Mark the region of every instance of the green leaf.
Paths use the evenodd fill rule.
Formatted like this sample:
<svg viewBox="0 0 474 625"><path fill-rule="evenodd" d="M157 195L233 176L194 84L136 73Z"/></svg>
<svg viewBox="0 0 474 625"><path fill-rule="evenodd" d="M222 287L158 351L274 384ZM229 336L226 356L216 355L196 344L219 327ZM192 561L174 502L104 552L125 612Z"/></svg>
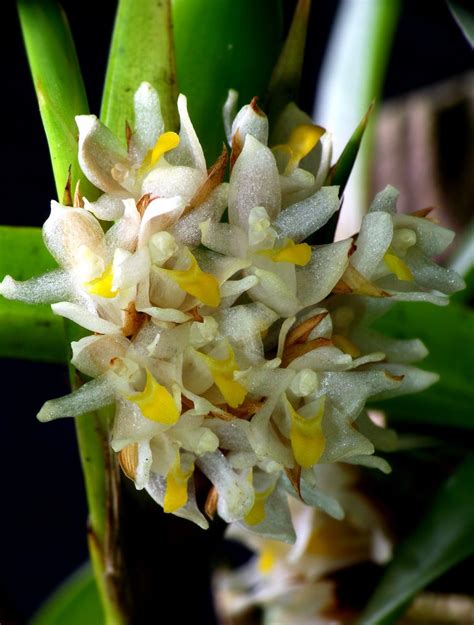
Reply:
<svg viewBox="0 0 474 625"><path fill-rule="evenodd" d="M284 45L271 77L268 91L269 109L269 115L275 116L291 101L297 101L298 97L303 67L307 31L311 5L311 0L298 0L294 16Z"/></svg>
<svg viewBox="0 0 474 625"><path fill-rule="evenodd" d="M217 1L201 0L173 0L173 22L179 90L187 96L190 115L204 149L208 163L212 163L220 154L225 137L222 119L222 108L230 88L236 89L240 95L239 103L243 105L249 102L253 96L264 96L278 55L282 37L282 21L281 0L221 0Z"/></svg>
<svg viewBox="0 0 474 625"><path fill-rule="evenodd" d="M455 472L442 486L429 510L413 533L396 549L394 559L389 565L381 581L364 612L357 622L361 625L390 625L396 622L414 596L431 582L455 565L474 553L474 507L472 503L472 484L474 480L474 454L470 454Z"/></svg>
<svg viewBox="0 0 474 625"><path fill-rule="evenodd" d="M96 585L89 565L85 565L63 583L45 603L40 610L33 618L30 625L101 625L105 622Z"/></svg>
<svg viewBox="0 0 474 625"><path fill-rule="evenodd" d="M141 82L146 81L152 84L159 93L161 108L167 130L176 130L179 126L176 104L177 97L174 54L171 24L171 13L170 0L119 0L110 51L102 102L101 119L119 138L125 139L125 122L133 123L133 97Z"/></svg>
<svg viewBox="0 0 474 625"><path fill-rule="evenodd" d="M71 184L73 192L77 181L81 179L81 191L90 199L94 199L96 191L82 175L77 160L77 130L74 116L88 112L88 103L72 37L66 17L59 4L53 0L19 0L18 5L20 21L35 89L50 151L58 199L62 198L67 181L69 168L71 168Z"/></svg>
<svg viewBox="0 0 474 625"><path fill-rule="evenodd" d="M369 205L370 179L373 149L374 114L365 133L363 143L357 131L344 149L347 141L371 103L380 96L400 7L400 0L365 0L361 2L341 2L326 51L317 90L317 99L315 117L317 123L327 128L333 135L335 155L345 152L344 158L338 165L339 173L345 184L352 173L345 195L344 204L340 212L344 217L345 230L343 236L350 235L357 231L361 220ZM325 230L318 242L330 242L334 234L336 218ZM357 150L357 140L361 143L359 156L356 165L352 167Z"/></svg>
<svg viewBox="0 0 474 625"><path fill-rule="evenodd" d="M341 154L337 162L331 169L325 182L326 186L339 186L339 197L342 197L347 183L355 163L367 126L371 112L373 108L373 102L356 128ZM337 211L332 217L326 225L318 231L309 236L306 242L311 245L319 243L327 243L333 241L341 211Z"/></svg>
<svg viewBox="0 0 474 625"><path fill-rule="evenodd" d="M7 300L0 296L0 357L19 358L46 362L65 363L67 356L67 350L62 319L53 314L49 305L30 305L20 302ZM0 226L0 248L4 251L0 256L0 279L9 274L20 281L53 269L56 265L44 245L40 228Z"/></svg>
<svg viewBox="0 0 474 625"><path fill-rule="evenodd" d="M437 372L440 376L440 381L423 392L380 402L376 405L388 413L391 422L408 423L465 428L474 428L473 408L474 402L474 387L472 383L472 374L474 370L474 312L466 307L452 302L446 307L437 307L427 303L398 303L374 325L378 330L398 338L420 338L426 345L430 353L418 366L428 370Z"/></svg>
<svg viewBox="0 0 474 625"><path fill-rule="evenodd" d="M468 6L466 1L458 0L449 0L448 5L457 23L470 45L474 48L474 12L472 5Z"/></svg>
<svg viewBox="0 0 474 625"><path fill-rule="evenodd" d="M366 113L356 128L334 166L332 167L325 184L329 186L334 185L339 186L339 197L341 197L344 191L358 154L362 140L363 139L374 103L371 103Z"/></svg>
<svg viewBox="0 0 474 625"><path fill-rule="evenodd" d="M19 0L19 13L30 65L51 155L58 197L63 195L69 164L71 164L71 176L72 188L80 175L77 159L77 134L74 115L88 112L87 101L70 32L64 15L58 4L52 0ZM108 415L99 413L81 416L76 422L90 516L89 542L92 562L107 625L122 625L124 620L105 571L110 562L106 562L106 535L109 518L106 514L108 503L113 501L109 490L113 472L109 464L109 449L107 431ZM96 190L81 178L81 191L92 199ZM61 323L67 334L74 332L74 324L66 320ZM78 382L71 367L72 386ZM23 250L27 257L30 251Z"/></svg>

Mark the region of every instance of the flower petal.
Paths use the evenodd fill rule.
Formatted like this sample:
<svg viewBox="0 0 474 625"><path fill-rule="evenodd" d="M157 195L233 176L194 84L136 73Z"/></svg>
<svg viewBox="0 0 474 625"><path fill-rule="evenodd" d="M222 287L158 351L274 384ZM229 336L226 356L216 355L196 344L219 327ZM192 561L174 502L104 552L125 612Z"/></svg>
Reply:
<svg viewBox="0 0 474 625"><path fill-rule="evenodd" d="M231 224L240 225L244 230L248 230L248 219L251 209L257 206L264 207L271 219L275 219L279 214L281 207L281 200L279 175L274 156L269 148L263 145L251 135L247 135L243 149L235 164L231 175L229 187L229 220Z"/></svg>
<svg viewBox="0 0 474 625"><path fill-rule="evenodd" d="M111 193L123 193L122 187L113 176L113 170L118 165L124 168L129 168L127 152L125 148L112 133L109 129L100 122L95 115L78 115L76 121L79 131L79 146L78 159L82 170L91 183L103 191Z"/></svg>

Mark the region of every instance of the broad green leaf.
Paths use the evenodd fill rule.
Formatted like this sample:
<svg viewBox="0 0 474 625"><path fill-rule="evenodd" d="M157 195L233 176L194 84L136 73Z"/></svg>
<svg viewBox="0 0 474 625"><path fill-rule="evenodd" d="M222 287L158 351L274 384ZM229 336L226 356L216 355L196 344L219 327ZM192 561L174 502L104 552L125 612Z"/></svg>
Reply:
<svg viewBox="0 0 474 625"><path fill-rule="evenodd" d="M73 192L77 181L81 179L81 189L84 195L92 199L97 192L82 175L77 160L77 129L74 116L88 112L88 103L72 37L66 17L59 4L53 0L19 0L18 5L21 25L35 90L38 100L41 115L48 141L58 198L62 198L67 181L69 168L71 168L71 185Z"/></svg>
<svg viewBox="0 0 474 625"><path fill-rule="evenodd" d="M364 612L357 622L361 625L389 625L396 623L412 598L430 583L452 567L474 553L474 507L472 501L472 485L474 481L474 454L470 454L462 463L451 477L442 485L431 507L415 530L395 551L394 559L389 565L381 581Z"/></svg>
<svg viewBox="0 0 474 625"><path fill-rule="evenodd" d="M400 8L400 0L367 0L361 1L341 0L324 59L317 88L314 120L332 133L336 158L341 153L349 138L372 101L380 96ZM369 204L371 160L373 150L374 114L365 134L358 159L346 189L340 219L341 237L350 236L359 229L361 220Z"/></svg>
<svg viewBox="0 0 474 625"><path fill-rule="evenodd" d="M169 130L176 130L178 123L176 104L177 97L174 54L172 37L170 0L119 0L107 70L102 102L101 119L118 137L125 139L125 122L133 123L133 96L142 81L149 81L158 91L165 124Z"/></svg>
<svg viewBox="0 0 474 625"><path fill-rule="evenodd" d="M466 428L474 428L473 408L474 404L474 387L472 383L472 375L474 371L474 312L466 307L452 302L446 307L437 307L427 303L397 303L389 313L376 322L375 327L387 334L400 338L420 338L429 350L429 354L418 366L428 370L437 372L440 376L440 381L423 392L379 402L378 406L388 413L391 422L409 423Z"/></svg>
<svg viewBox="0 0 474 625"><path fill-rule="evenodd" d="M474 48L474 8L469 0L449 0L448 5L457 23L470 45Z"/></svg>
<svg viewBox="0 0 474 625"><path fill-rule="evenodd" d="M52 595L33 618L30 625L103 625L105 622L99 597L90 566L85 565L67 579Z"/></svg>
<svg viewBox="0 0 474 625"><path fill-rule="evenodd" d="M222 108L230 88L236 89L240 95L239 104L243 105L249 102L253 96L264 96L279 52L282 36L281 0L221 0L217 1L203 0L173 0L173 21L179 91L187 95L190 114L204 149L208 163L212 163L220 153L225 136L222 118Z"/></svg>
<svg viewBox="0 0 474 625"><path fill-rule="evenodd" d="M53 314L49 305L30 305L19 302L7 300L0 295L0 357L17 358L48 362L65 363L67 356L66 343L62 319ZM19 280L24 280L55 268L55 263L44 245L40 228L0 226L0 280L7 274Z"/></svg>
<svg viewBox="0 0 474 625"><path fill-rule="evenodd" d="M303 67L307 30L311 6L311 0L298 0L291 26L284 45L271 77L268 96L269 112L274 118L290 101L297 101L298 97Z"/></svg>

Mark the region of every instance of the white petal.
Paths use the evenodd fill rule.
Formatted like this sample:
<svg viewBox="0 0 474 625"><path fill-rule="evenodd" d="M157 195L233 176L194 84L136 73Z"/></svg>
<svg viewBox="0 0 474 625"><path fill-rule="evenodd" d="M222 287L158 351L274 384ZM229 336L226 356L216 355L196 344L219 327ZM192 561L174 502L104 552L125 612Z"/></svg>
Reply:
<svg viewBox="0 0 474 625"><path fill-rule="evenodd" d="M126 289L136 285L148 276L151 268L150 256L147 248L141 248L136 252L128 256L122 260L118 260L119 255L117 253L114 259L113 270L113 287L115 290L122 289Z"/></svg>
<svg viewBox="0 0 474 625"><path fill-rule="evenodd" d="M131 343L125 337L118 335L106 335L104 336L88 336L71 343L72 353L71 363L77 369L86 375L95 378L110 370L111 359L124 357Z"/></svg>
<svg viewBox="0 0 474 625"><path fill-rule="evenodd" d="M148 150L153 148L158 138L164 131L164 124L162 116L159 97L157 92L150 83L143 81L134 95L134 130L131 142L131 150L135 157L136 163L141 163Z"/></svg>
<svg viewBox="0 0 474 625"><path fill-rule="evenodd" d="M169 229L180 217L184 209L186 204L184 200L181 196L176 196L169 198L159 198L152 201L148 206L143 216L139 233L138 248L146 245L152 235L157 232Z"/></svg>
<svg viewBox="0 0 474 625"><path fill-rule="evenodd" d="M71 416L79 416L111 404L115 401L115 389L109 376L104 375L81 386L70 394L59 398L47 401L43 406L37 416L40 421L45 422L60 418Z"/></svg>
<svg viewBox="0 0 474 625"><path fill-rule="evenodd" d="M371 212L382 211L393 214L397 213L396 212L396 205L399 194L399 191L391 185L387 185L383 190L376 195L369 209L369 213Z"/></svg>
<svg viewBox="0 0 474 625"><path fill-rule="evenodd" d="M446 294L450 294L465 288L465 282L454 270L440 266L426 258L418 249L409 249L404 260L410 269L417 284L423 288L433 290L439 291Z"/></svg>
<svg viewBox="0 0 474 625"><path fill-rule="evenodd" d="M301 308L301 304L297 299L294 288L285 281L275 272L269 271L256 267L252 267L249 271L258 278L258 284L250 289L249 288L248 294L254 301L258 301L275 310L280 316L285 317L293 316Z"/></svg>
<svg viewBox="0 0 474 625"><path fill-rule="evenodd" d="M238 226L225 223L220 223L210 219L200 224L201 234L201 241L203 245L218 253L239 258L245 258L247 255L247 236L244 230Z"/></svg>
<svg viewBox="0 0 474 625"><path fill-rule="evenodd" d="M77 253L79 248L86 247L93 253L100 257L105 258L106 252L104 233L98 220L86 209L66 207L52 200L51 205L51 212L43 227L43 237L46 245L57 262L67 269L73 269L78 261Z"/></svg>
<svg viewBox="0 0 474 625"><path fill-rule="evenodd" d="M296 242L302 241L322 227L339 208L340 203L338 195L338 187L323 187L322 189L303 201L293 204L282 211L275 221L273 225L282 237L286 237L290 238Z"/></svg>
<svg viewBox="0 0 474 625"><path fill-rule="evenodd" d="M356 243L357 247L351 258L352 265L362 274L368 279L370 279L387 251L391 243L393 235L393 229L392 216L386 212L380 211L376 211L368 214L363 218L360 231L357 237Z"/></svg>
<svg viewBox="0 0 474 625"><path fill-rule="evenodd" d="M141 217L136 207L134 199L125 199L122 203L124 209L121 218L107 231L105 236L108 248L112 250L118 247L131 252L135 250L141 222Z"/></svg>
<svg viewBox="0 0 474 625"><path fill-rule="evenodd" d="M108 221L113 221L120 218L123 214L124 210L124 202L120 196L104 193L95 202L90 202L84 197L84 208L95 215L98 219Z"/></svg>
<svg viewBox="0 0 474 625"><path fill-rule="evenodd" d="M73 321L85 329L102 334L115 334L120 333L120 326L107 320L102 319L96 314L90 312L82 306L69 302L59 302L51 306L54 313L60 316L64 317Z"/></svg>
<svg viewBox="0 0 474 625"><path fill-rule="evenodd" d="M167 159L171 164L190 167L199 170L200 172L207 173L206 164L202 148L191 121L189 115L187 108L187 98L180 93L177 104L180 117L180 143L174 150L167 155Z"/></svg>
<svg viewBox="0 0 474 625"><path fill-rule="evenodd" d="M262 144L267 146L268 140L268 117L258 108L251 104L243 106L236 116L232 124L231 134L232 138L231 144L236 141L239 145L244 146L246 135L250 134Z"/></svg>
<svg viewBox="0 0 474 625"><path fill-rule="evenodd" d="M455 233L450 230L432 222L429 219L400 214L393 217L395 228L408 228L414 230L417 236L417 248L428 256L436 256L444 252L454 239Z"/></svg>
<svg viewBox="0 0 474 625"><path fill-rule="evenodd" d="M202 471L214 485L218 491L219 496L218 503L218 512L223 520L230 522L242 519L250 510L254 501L254 494L252 485L249 482L245 474L240 475L231 469L225 457L219 450L215 452L206 454L200 458L198 458L196 463Z"/></svg>
<svg viewBox="0 0 474 625"><path fill-rule="evenodd" d="M295 542L296 536L288 505L288 496L279 483L265 502L265 517L261 522L255 525L249 525L244 522L237 523L245 530L262 536L267 539L276 540L291 544Z"/></svg>
<svg viewBox="0 0 474 625"><path fill-rule="evenodd" d="M0 295L11 300L16 300L32 304L49 303L56 302L59 300L72 297L74 290L70 277L68 273L58 269L26 281L16 281L12 277L7 275L0 284Z"/></svg>
<svg viewBox="0 0 474 625"><path fill-rule="evenodd" d="M342 276L349 263L349 254L352 244L352 240L349 239L326 245L315 246L310 262L304 267L298 269L296 273L297 281L297 291L298 297L303 307L317 304L327 297Z"/></svg>
<svg viewBox="0 0 474 625"><path fill-rule="evenodd" d="M364 466L370 468L378 469L385 474L391 473L392 469L389 463L384 459L380 457L373 455L363 455L359 456L355 455L347 458L343 461L350 464Z"/></svg>
<svg viewBox="0 0 474 625"><path fill-rule="evenodd" d="M412 366L393 363L375 364L371 366L375 369L383 369L396 376L402 375L404 377L400 385L392 389L382 390L376 395L377 399L383 399L401 395L415 393L424 390L434 384L439 380L439 375L436 373L422 370Z"/></svg>
<svg viewBox="0 0 474 625"><path fill-rule="evenodd" d="M185 506L177 510L173 513L175 516L189 520L197 524L202 529L208 529L209 525L207 520L202 514L197 506L194 491L194 480L190 479L188 482L188 500ZM156 473L152 472L148 483L145 488L149 494L159 505L163 506L164 498L166 490L166 479Z"/></svg>
<svg viewBox="0 0 474 625"><path fill-rule="evenodd" d="M130 444L148 441L161 433L164 428L159 424L144 417L136 404L122 398L118 398L116 406L116 410L112 432L111 441L112 449L117 452Z"/></svg>
<svg viewBox="0 0 474 625"><path fill-rule="evenodd" d="M142 194L150 194L155 198L171 198L177 196L181 196L186 204L190 201L199 187L207 179L207 174L200 170L184 166L170 166L160 160L157 167L148 174L143 181L141 191Z"/></svg>
<svg viewBox="0 0 474 625"><path fill-rule="evenodd" d="M261 336L279 316L276 313L265 305L258 303L238 305L216 313L214 317L219 325L219 330L220 334L229 339L234 346L242 350L251 358L253 351L263 356L263 349L261 343Z"/></svg>
<svg viewBox="0 0 474 625"><path fill-rule="evenodd" d="M129 167L126 149L111 132L108 128L101 123L95 115L78 115L76 121L79 131L79 148L78 157L81 168L88 179L97 187L105 192L116 193L123 193L123 189L113 177L112 170L118 163L125 168Z"/></svg>
<svg viewBox="0 0 474 625"><path fill-rule="evenodd" d="M248 230L248 219L251 209L257 206L264 206L271 219L275 219L279 214L281 207L281 200L279 175L274 156L269 148L263 145L251 135L247 135L243 149L235 164L231 175L229 189L229 220L231 224L240 225L244 230Z"/></svg>
<svg viewBox="0 0 474 625"><path fill-rule="evenodd" d="M207 199L200 205L187 214L180 218L176 224L170 228L170 232L176 239L176 240L189 247L196 247L201 241L201 235L200 224L208 219L219 222L227 206L228 183L222 183L215 189L211 193Z"/></svg>

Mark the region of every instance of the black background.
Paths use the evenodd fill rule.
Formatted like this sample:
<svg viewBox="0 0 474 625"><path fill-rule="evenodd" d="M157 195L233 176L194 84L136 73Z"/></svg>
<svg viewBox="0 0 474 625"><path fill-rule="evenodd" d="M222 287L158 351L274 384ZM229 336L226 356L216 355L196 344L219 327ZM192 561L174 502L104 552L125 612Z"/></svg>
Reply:
<svg viewBox="0 0 474 625"><path fill-rule="evenodd" d="M34 417L44 400L68 392L67 373L65 367L8 360L1 362L2 407L0 421L1 526L0 533L0 623L22 623L60 581L86 559L85 527L86 509L72 421L60 421L41 426ZM2 5L1 142L0 194L1 223L40 226L49 214L49 201L55 194L46 145L21 39L14 3L6 3ZM472 55L468 46L443 2L406 0L399 24L384 89L384 98L389 98L458 74L472 67ZM115 5L112 0L67 0L63 5L69 17L83 72L92 112L98 113ZM303 104L310 110L323 52L337 5L333 0L314 0L302 98ZM157 565L163 576L167 575L167 564L175 555L170 547L164 547L163 562ZM186 595L190 605L196 600L190 587ZM286 0L286 13L291 13L294 2Z"/></svg>

